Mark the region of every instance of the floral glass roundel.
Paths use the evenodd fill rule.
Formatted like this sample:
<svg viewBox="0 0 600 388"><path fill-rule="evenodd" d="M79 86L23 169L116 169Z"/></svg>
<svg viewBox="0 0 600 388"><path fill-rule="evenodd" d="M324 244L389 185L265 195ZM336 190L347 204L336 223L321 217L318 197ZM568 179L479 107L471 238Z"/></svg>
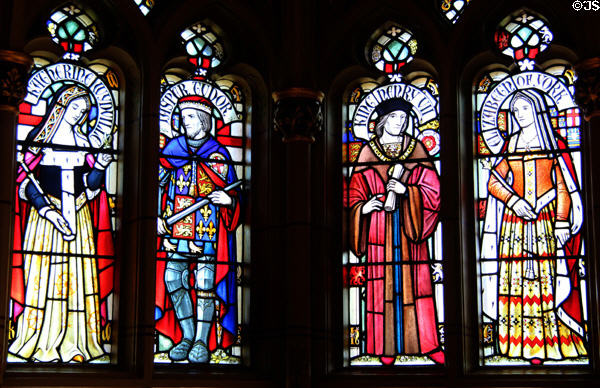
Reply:
<svg viewBox="0 0 600 388"><path fill-rule="evenodd" d="M546 23L539 17L522 10L517 13L515 13L501 23L495 34L495 42L498 48L506 55L510 56L516 61L533 61L539 52L544 51L553 38L553 35Z"/></svg>
<svg viewBox="0 0 600 388"><path fill-rule="evenodd" d="M413 60L413 56L417 50L417 42L410 31L396 25L393 25L377 38L370 51L370 59L373 65L378 69L388 74L397 74L402 67Z"/></svg>
<svg viewBox="0 0 600 388"><path fill-rule="evenodd" d="M188 55L190 56L190 62L199 67L205 69L215 68L222 62L224 55L223 46L218 37L209 26L203 23L197 23L186 29L181 33L182 42Z"/></svg>
<svg viewBox="0 0 600 388"><path fill-rule="evenodd" d="M65 51L67 56L75 55L75 59L81 53L89 50L98 42L98 34L96 26L90 17L84 12L71 3L54 12L47 22L47 27L54 42L58 43Z"/></svg>

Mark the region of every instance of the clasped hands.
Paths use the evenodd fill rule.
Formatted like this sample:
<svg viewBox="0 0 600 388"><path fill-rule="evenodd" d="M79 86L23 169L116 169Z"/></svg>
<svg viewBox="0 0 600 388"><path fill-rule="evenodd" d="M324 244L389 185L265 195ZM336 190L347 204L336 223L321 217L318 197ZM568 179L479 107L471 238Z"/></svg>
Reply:
<svg viewBox="0 0 600 388"><path fill-rule="evenodd" d="M520 198L512 205L512 209L516 215L528 221L532 221L536 220L538 216L537 214L528 202L521 198ZM562 247L568 241L571 236L570 230L570 226L568 222L563 222L557 221L555 227L555 235L557 242L558 247Z"/></svg>

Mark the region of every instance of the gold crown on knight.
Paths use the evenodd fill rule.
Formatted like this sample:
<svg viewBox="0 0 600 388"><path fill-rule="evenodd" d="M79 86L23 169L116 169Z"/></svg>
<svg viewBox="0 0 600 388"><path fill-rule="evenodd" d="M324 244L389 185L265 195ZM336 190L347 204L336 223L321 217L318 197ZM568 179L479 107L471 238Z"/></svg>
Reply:
<svg viewBox="0 0 600 388"><path fill-rule="evenodd" d="M199 96L187 96L180 99L178 103L180 110L188 108L199 110L203 111L210 114L212 109L211 108L212 105L209 100L203 97Z"/></svg>

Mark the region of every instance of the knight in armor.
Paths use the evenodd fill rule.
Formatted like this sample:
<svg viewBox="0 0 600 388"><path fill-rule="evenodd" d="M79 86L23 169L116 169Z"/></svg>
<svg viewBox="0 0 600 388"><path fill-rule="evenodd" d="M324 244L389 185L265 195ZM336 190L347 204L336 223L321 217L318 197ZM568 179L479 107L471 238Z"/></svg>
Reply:
<svg viewBox="0 0 600 388"><path fill-rule="evenodd" d="M207 99L197 96L186 96L178 102L181 120L181 135L170 140L162 151L159 170L159 208L158 231L161 243L158 252L166 252L166 264L164 268L164 284L175 316L174 320L165 319L169 312L160 313L156 327L175 342L168 354L172 361L188 360L194 363L209 363L211 353L218 348L227 348L235 342L237 330L236 309L236 288L234 267L236 250L235 231L239 223L240 207L238 190L223 190L237 180L229 152L211 134L211 104ZM168 221L170 217L201 201L207 203L171 225ZM179 327L165 328L166 321L175 321Z"/></svg>

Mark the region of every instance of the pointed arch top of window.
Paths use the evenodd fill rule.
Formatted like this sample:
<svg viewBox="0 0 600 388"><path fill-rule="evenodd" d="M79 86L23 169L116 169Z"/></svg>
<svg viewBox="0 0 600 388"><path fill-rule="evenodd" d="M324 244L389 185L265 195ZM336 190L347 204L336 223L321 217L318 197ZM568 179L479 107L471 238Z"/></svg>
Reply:
<svg viewBox="0 0 600 388"><path fill-rule="evenodd" d="M471 0L439 0L439 9L448 20L453 24L455 24L463 13L468 5L470 4Z"/></svg>

